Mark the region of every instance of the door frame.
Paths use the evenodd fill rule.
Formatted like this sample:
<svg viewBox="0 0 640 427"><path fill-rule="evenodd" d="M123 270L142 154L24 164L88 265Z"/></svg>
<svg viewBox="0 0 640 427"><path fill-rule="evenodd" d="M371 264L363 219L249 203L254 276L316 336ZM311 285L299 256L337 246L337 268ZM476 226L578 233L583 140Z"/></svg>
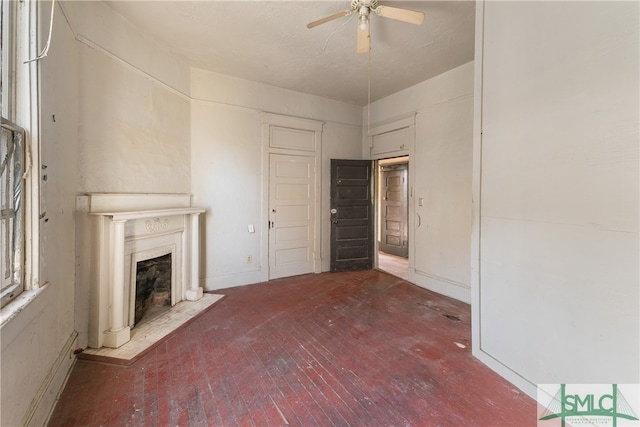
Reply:
<svg viewBox="0 0 640 427"><path fill-rule="evenodd" d="M409 227L408 223L409 211L409 185L408 180L409 156L402 156L385 159L381 159L375 162L374 166L376 169L375 174L378 187L374 190L376 191L375 196L374 209L377 209L376 213L379 217L378 230L375 230L378 247L379 252L383 237L382 232L385 219L385 214L381 208L383 207L383 191L384 173L390 171L383 171L382 168L389 166L400 165L404 167L400 168L406 172L405 176L406 182L405 206L404 207L406 214L405 224L407 236L407 252L410 243L408 233ZM401 229L401 233L405 232Z"/></svg>
<svg viewBox="0 0 640 427"><path fill-rule="evenodd" d="M278 154L309 157L314 157L314 188L315 192L314 203L313 245L313 273L321 273L321 182L322 177L321 164L321 150L322 132L325 122L316 120L264 112L261 114L262 130L262 170L260 230L260 245L261 249L260 264L260 271L261 281L268 281L270 277L269 252L269 222L270 160L271 154ZM272 131L277 128L283 128L291 130L300 130L314 133L314 141L313 146L279 146L272 142Z"/></svg>
<svg viewBox="0 0 640 427"><path fill-rule="evenodd" d="M375 215L374 222L376 233L380 226L379 203L378 197L379 191L379 182L378 161L386 159L407 156L408 172L408 226L408 281L415 284L415 234L416 224L420 225L416 216L414 192L415 184L415 175L411 162L415 158L416 146L416 118L418 113L411 114L380 125L375 125L368 130L367 139L371 159L374 163L374 190L376 195L374 210ZM397 131L407 128L407 141L395 147L374 147L375 136ZM378 268L378 255L379 249L376 237L374 244L374 268Z"/></svg>

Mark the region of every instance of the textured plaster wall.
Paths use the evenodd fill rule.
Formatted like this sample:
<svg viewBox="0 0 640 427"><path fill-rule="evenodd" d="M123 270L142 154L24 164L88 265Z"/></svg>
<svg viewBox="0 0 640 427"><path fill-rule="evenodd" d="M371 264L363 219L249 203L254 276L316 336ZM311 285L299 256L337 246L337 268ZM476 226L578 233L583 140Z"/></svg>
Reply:
<svg viewBox="0 0 640 427"><path fill-rule="evenodd" d="M190 189L190 130L189 126L190 106L189 99L166 88L137 71L107 55L81 44L80 51L82 63L80 75L81 82L81 111L79 128L80 144L79 167L81 192L163 193L188 193Z"/></svg>
<svg viewBox="0 0 640 427"><path fill-rule="evenodd" d="M79 156L80 192L108 192L141 193L147 192L186 193L190 192L190 129L189 68L185 63L100 2L67 2L65 8L79 40L80 69L79 76L81 110L79 120Z"/></svg>

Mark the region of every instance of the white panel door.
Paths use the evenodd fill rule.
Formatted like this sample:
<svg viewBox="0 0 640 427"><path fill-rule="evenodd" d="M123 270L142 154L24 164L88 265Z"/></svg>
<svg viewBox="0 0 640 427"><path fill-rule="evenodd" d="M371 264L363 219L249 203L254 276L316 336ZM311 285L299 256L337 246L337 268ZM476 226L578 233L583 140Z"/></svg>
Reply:
<svg viewBox="0 0 640 427"><path fill-rule="evenodd" d="M269 278L272 279L313 272L313 258L315 218L315 182L314 157L271 154L270 159L269 212Z"/></svg>

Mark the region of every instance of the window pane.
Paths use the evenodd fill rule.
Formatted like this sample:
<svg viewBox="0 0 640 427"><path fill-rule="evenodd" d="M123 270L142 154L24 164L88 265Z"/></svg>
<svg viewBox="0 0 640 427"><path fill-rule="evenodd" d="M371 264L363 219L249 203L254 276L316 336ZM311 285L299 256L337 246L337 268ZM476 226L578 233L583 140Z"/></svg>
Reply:
<svg viewBox="0 0 640 427"><path fill-rule="evenodd" d="M2 124L0 151L1 164L0 169L0 198L1 236L0 240L2 256L1 263L1 273L0 277L2 285L0 296L2 306L18 295L23 290L24 236L24 219L22 178L24 171L23 153L24 145L23 140L24 132L16 126L10 124L3 119Z"/></svg>

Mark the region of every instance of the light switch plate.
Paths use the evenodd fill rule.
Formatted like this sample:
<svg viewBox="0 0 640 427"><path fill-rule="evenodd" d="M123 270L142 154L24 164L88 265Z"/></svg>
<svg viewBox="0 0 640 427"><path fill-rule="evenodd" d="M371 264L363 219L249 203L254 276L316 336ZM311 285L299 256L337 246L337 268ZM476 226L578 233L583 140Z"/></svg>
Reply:
<svg viewBox="0 0 640 427"><path fill-rule="evenodd" d="M248 227L248 232L251 233L255 233L255 228L253 224L249 224Z"/></svg>

